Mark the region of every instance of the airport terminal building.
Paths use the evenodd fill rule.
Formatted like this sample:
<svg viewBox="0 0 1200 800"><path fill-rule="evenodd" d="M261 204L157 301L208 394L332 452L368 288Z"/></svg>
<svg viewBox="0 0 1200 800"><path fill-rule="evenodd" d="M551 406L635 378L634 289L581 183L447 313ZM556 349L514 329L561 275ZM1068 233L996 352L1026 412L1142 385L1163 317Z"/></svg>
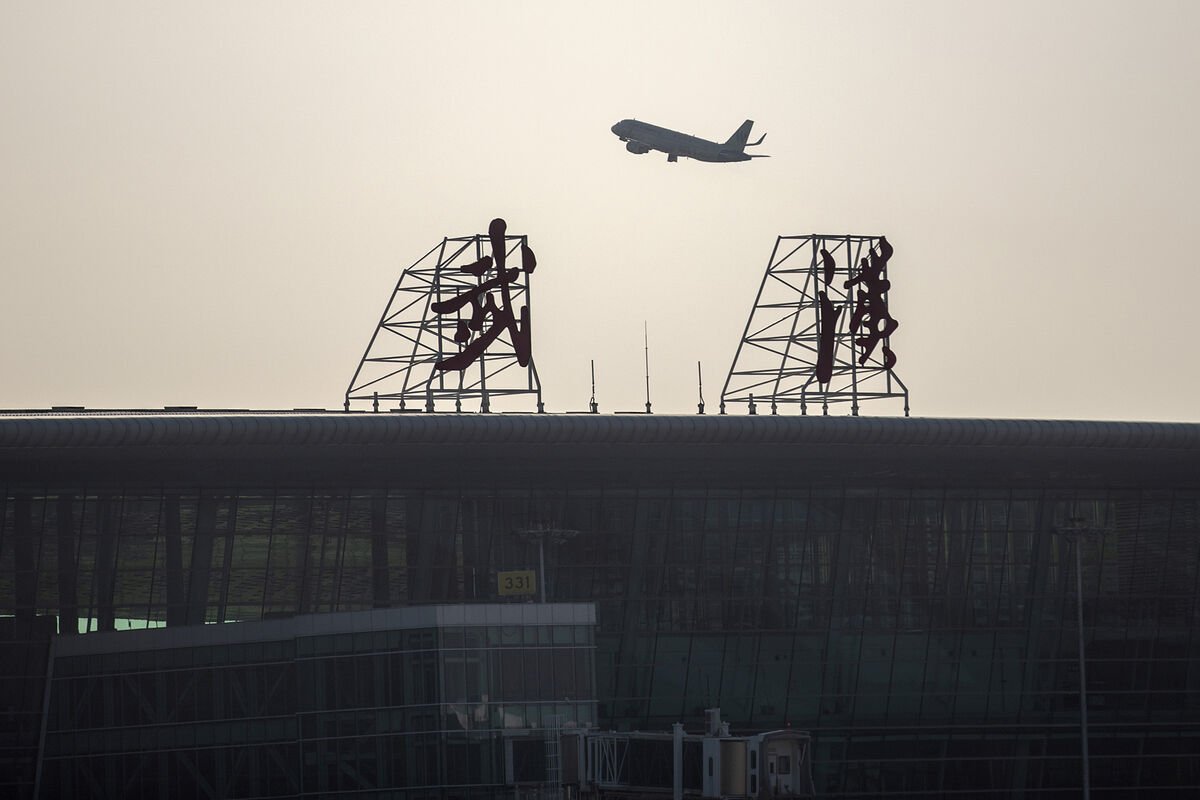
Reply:
<svg viewBox="0 0 1200 800"><path fill-rule="evenodd" d="M734 732L796 729L812 733L812 772L818 797L1076 797L1082 784L1078 609L1082 608L1091 789L1100 797L1171 797L1200 795L1200 424L843 417L372 413L90 412L75 411L0 414L0 795L23 797L285 797L477 798L512 795L525 764L553 765L546 730L670 731L673 723L702 728L707 708L719 707ZM512 592L512 577L531 575L532 595Z"/></svg>

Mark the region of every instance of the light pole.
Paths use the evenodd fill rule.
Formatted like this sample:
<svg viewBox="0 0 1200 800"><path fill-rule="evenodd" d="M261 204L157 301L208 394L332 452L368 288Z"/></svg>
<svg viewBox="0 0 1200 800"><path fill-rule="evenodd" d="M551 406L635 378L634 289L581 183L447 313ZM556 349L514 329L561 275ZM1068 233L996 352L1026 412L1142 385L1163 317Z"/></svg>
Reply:
<svg viewBox="0 0 1200 800"><path fill-rule="evenodd" d="M1088 735L1086 663L1082 595L1082 574L1081 543L1085 538L1103 537L1105 530L1087 525L1087 520L1081 517L1069 517L1067 526L1057 527L1053 531L1059 536L1072 544L1075 557L1079 675L1079 698L1083 788L1083 800L1090 800L1090 780Z"/></svg>
<svg viewBox="0 0 1200 800"><path fill-rule="evenodd" d="M580 531L576 530L554 528L545 524L535 524L530 528L516 531L514 535L522 541L527 542L537 541L539 554L539 569L538 578L540 603L547 603L547 583L544 558L544 551L547 541L553 544L560 544L577 535Z"/></svg>

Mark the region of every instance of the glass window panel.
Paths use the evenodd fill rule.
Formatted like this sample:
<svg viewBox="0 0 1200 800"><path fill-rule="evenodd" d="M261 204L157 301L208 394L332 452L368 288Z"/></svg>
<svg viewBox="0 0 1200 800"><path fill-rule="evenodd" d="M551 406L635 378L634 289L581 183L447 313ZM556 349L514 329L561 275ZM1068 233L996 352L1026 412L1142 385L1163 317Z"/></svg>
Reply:
<svg viewBox="0 0 1200 800"><path fill-rule="evenodd" d="M562 697L555 692L555 687L553 651L548 648L542 648L536 651L538 666L536 676L537 683L536 690L530 692L530 698L555 700Z"/></svg>
<svg viewBox="0 0 1200 800"><path fill-rule="evenodd" d="M501 674L501 682L499 699L507 701L519 701L524 700L524 687L525 665L522 651L514 649L506 649L498 652Z"/></svg>

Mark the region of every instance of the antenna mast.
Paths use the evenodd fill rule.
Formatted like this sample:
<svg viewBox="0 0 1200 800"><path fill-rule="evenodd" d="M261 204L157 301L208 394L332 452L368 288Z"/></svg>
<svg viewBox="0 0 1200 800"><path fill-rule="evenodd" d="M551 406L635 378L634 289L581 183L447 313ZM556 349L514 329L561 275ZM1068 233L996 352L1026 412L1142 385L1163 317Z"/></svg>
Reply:
<svg viewBox="0 0 1200 800"><path fill-rule="evenodd" d="M646 404L645 405L647 414L652 414L650 395L649 356L648 355L648 322L644 321L644 341L645 363Z"/></svg>
<svg viewBox="0 0 1200 800"><path fill-rule="evenodd" d="M598 405L595 396L595 380L594 359L590 360L591 368L591 398L589 404L590 413L594 414L598 413Z"/></svg>

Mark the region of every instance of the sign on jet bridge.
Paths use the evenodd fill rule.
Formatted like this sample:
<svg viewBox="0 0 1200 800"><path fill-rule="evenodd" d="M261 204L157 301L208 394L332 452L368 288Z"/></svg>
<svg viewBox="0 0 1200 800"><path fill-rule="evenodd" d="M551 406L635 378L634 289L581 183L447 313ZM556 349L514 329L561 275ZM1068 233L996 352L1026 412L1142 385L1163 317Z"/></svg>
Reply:
<svg viewBox="0 0 1200 800"><path fill-rule="evenodd" d="M535 572L531 570L521 570L519 571L503 571L497 573L498 595L503 596L532 595L537 592Z"/></svg>

